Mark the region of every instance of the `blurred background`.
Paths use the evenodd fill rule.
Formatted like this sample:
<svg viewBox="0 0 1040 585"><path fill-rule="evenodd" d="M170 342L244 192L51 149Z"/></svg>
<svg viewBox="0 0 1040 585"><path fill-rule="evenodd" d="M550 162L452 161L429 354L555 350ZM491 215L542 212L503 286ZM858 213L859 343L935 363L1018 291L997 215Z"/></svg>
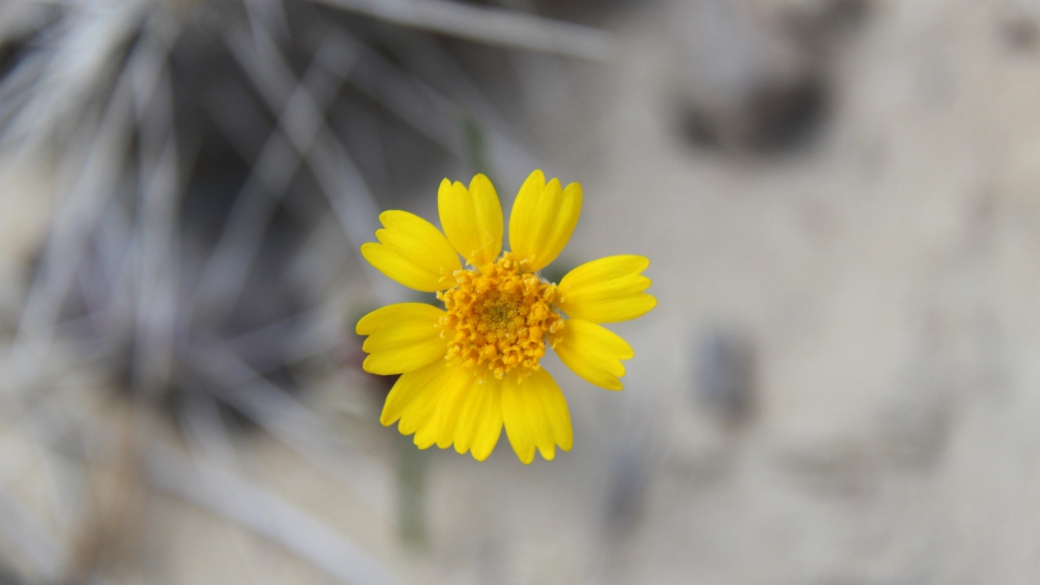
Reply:
<svg viewBox="0 0 1040 585"><path fill-rule="evenodd" d="M0 584L644 584L909 585L1037 582L1040 555L1040 2L1020 0L0 0ZM408 209L436 222L436 185L482 172L493 178L507 211L521 182L534 167L586 188L584 214L566 251L545 273L553 280L584 261L620 252L647 255L659 307L643 319L611 327L635 347L622 394L595 389L549 358L545 362L567 395L575 432L574 450L524 467L503 437L487 462L436 449L421 451L377 419L391 380L364 374L356 320L377 305L417 298L361 261L357 249L372 238L383 209Z"/></svg>

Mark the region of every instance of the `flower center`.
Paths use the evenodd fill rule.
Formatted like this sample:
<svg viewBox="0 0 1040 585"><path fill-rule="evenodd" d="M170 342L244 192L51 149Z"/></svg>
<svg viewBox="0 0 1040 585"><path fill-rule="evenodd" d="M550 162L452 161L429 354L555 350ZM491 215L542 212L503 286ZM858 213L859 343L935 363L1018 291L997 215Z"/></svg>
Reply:
<svg viewBox="0 0 1040 585"><path fill-rule="evenodd" d="M444 303L447 312L438 323L448 344L447 360L456 360L470 368L484 366L499 379L518 367L521 377L539 368L539 359L545 355L545 336L563 329L563 319L553 308L557 286L544 282L534 274L523 272L511 253L507 252L497 261L474 270L458 270L454 274L459 286L437 294Z"/></svg>

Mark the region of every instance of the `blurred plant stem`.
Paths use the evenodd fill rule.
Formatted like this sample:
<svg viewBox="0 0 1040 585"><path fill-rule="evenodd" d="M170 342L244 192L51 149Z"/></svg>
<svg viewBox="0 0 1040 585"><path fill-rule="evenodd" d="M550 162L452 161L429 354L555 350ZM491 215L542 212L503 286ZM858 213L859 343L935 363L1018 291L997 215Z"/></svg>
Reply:
<svg viewBox="0 0 1040 585"><path fill-rule="evenodd" d="M398 525L399 535L404 545L415 552L425 549L428 543L426 520L426 511L424 505L427 472L425 454L414 445L410 436L399 436L397 441ZM485 174L494 181L494 172L489 160L484 130L478 120L466 114L461 121L471 165L475 172Z"/></svg>
<svg viewBox="0 0 1040 585"><path fill-rule="evenodd" d="M466 140L466 145L469 151L470 162L475 173L484 173L494 184L495 180L494 174L488 155L484 130L480 124L474 117L467 115L462 121L464 135Z"/></svg>
<svg viewBox="0 0 1040 585"><path fill-rule="evenodd" d="M414 446L411 437L400 435L397 440L398 462L397 474L398 482L398 527L401 540L409 549L417 551L425 548L428 541L427 537L424 499L426 484L426 470L425 453Z"/></svg>

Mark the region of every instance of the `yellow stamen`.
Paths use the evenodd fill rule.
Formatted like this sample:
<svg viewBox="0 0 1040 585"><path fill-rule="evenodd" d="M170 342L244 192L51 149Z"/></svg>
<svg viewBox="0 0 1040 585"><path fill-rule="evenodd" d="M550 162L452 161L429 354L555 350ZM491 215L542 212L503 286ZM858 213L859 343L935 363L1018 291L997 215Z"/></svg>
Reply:
<svg viewBox="0 0 1040 585"><path fill-rule="evenodd" d="M459 286L437 294L438 298L444 302L447 312L440 320L441 334L448 342L447 360L455 360L469 368L484 367L499 379L516 368L521 378L540 368L539 361L545 354L545 336L559 331L564 327L563 319L554 309L556 285L544 282L534 274L523 271L511 253L506 252L499 260L474 270L460 270L453 273Z"/></svg>

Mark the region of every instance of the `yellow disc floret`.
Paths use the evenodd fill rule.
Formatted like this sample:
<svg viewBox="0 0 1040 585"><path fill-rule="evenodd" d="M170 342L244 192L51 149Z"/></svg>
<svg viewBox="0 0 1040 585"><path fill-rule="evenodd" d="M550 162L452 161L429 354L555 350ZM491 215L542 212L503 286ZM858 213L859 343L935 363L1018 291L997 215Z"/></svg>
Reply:
<svg viewBox="0 0 1040 585"><path fill-rule="evenodd" d="M542 281L537 275L523 271L511 253L506 252L499 260L474 270L459 270L454 273L458 286L438 294L438 298L444 302L447 312L440 320L441 334L449 343L446 358L470 368L482 367L500 379L517 368L520 378L540 368L539 361L545 354L545 336L563 329L563 319L554 308L556 285Z"/></svg>

